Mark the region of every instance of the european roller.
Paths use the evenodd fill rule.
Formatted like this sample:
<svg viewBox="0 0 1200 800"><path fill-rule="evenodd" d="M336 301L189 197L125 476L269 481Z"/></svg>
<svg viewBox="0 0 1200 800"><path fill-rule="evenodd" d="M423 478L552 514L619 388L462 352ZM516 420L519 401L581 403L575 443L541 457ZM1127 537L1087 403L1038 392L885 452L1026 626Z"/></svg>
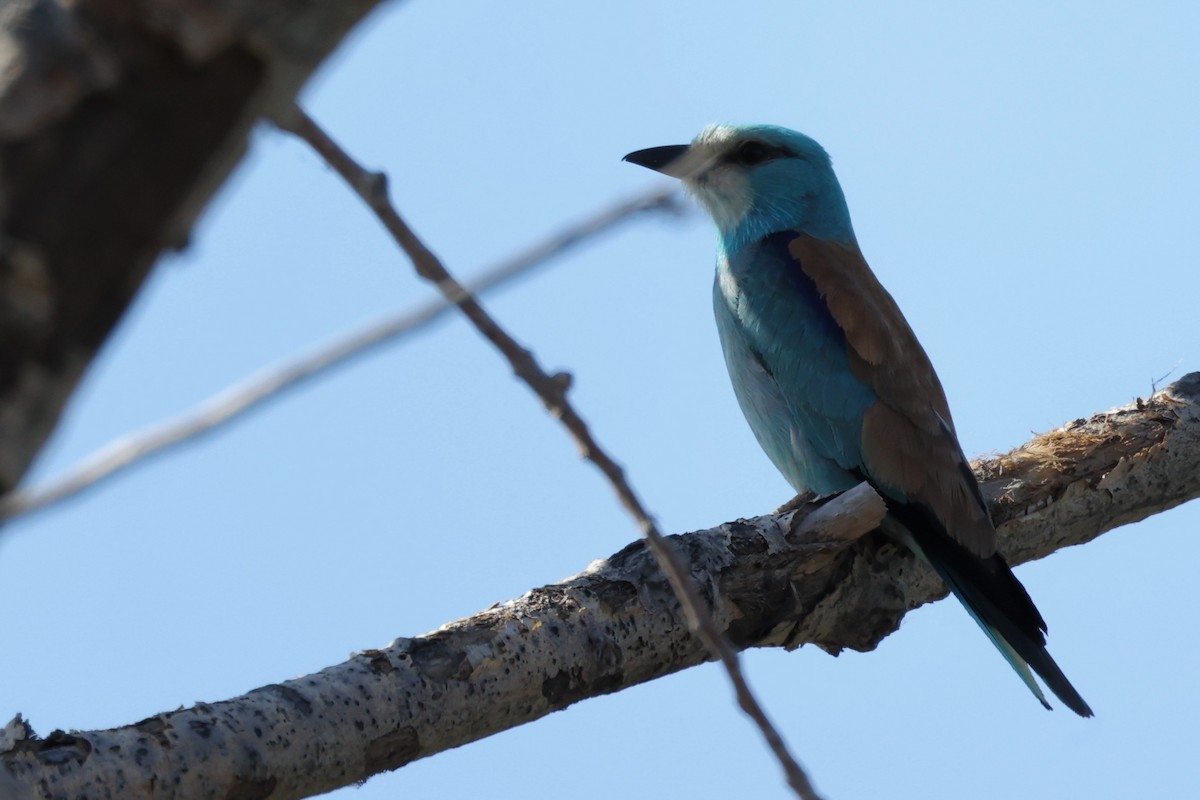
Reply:
<svg viewBox="0 0 1200 800"><path fill-rule="evenodd" d="M691 144L656 147L630 153L625 160L680 179L714 219L719 233L714 298L717 329L737 400L761 447L796 491L828 496L867 481L883 498L889 511L885 529L930 563L1038 700L1050 708L1033 672L1071 709L1085 718L1093 713L1045 649L1046 622L997 549L997 535L978 485L959 444L945 394L931 362L891 296L872 273L856 241L844 195L824 149L810 137L782 127L713 125L702 131Z"/></svg>

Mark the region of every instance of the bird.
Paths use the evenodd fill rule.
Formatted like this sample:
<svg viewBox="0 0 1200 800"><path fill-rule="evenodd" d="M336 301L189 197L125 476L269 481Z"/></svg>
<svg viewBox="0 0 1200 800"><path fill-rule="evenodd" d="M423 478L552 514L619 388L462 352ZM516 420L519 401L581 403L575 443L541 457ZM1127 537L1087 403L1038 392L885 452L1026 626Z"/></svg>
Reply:
<svg viewBox="0 0 1200 800"><path fill-rule="evenodd" d="M832 495L866 482L882 497L888 511L883 528L934 569L1042 706L1051 708L1033 673L1070 709L1084 718L1094 714L1046 649L1045 620L998 550L996 531L979 486L960 445L942 384L929 358L896 303L874 275L857 243L844 193L825 149L809 136L780 126L715 124L704 128L690 144L653 147L629 153L623 160L679 179L711 217L719 232L713 298L719 338L737 401L762 449L798 494Z"/></svg>

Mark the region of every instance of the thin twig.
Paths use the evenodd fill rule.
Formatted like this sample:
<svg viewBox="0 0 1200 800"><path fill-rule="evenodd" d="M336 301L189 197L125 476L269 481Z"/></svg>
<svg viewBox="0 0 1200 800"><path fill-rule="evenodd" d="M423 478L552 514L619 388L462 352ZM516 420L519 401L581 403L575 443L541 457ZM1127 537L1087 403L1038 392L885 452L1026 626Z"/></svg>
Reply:
<svg viewBox="0 0 1200 800"><path fill-rule="evenodd" d="M721 661L733 684L740 707L755 721L786 772L788 783L800 798L816 800L816 791L753 695L741 671L738 655L720 630L675 547L665 540L616 462L599 446L585 423L566 398L567 383L543 371L532 354L502 329L482 306L445 268L438 258L420 241L389 201L386 175L365 170L320 128L302 109L294 105L287 116L276 123L308 143L360 196L408 256L420 276L435 284L447 299L455 302L477 329L506 357L517 376L537 394L549 412L567 428L583 455L606 476L624 506L635 519L683 607L691 625L712 655Z"/></svg>
<svg viewBox="0 0 1200 800"><path fill-rule="evenodd" d="M149 458L186 443L227 424L315 376L433 323L452 309L454 304L441 297L412 310L396 313L285 362L263 370L214 395L195 408L173 418L123 436L97 450L61 475L38 486L20 489L0 499L0 521L26 515L75 496ZM680 215L687 209L674 187L657 190L618 202L565 229L488 270L469 284L469 291L478 295L532 272L575 247L648 211Z"/></svg>

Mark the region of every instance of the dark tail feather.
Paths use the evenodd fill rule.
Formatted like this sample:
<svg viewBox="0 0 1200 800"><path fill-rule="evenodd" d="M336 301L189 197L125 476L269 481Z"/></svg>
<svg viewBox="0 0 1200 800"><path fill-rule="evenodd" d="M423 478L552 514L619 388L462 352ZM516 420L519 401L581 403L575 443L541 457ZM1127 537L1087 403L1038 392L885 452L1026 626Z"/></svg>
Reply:
<svg viewBox="0 0 1200 800"><path fill-rule="evenodd" d="M1051 708L1030 672L1030 668L1068 708L1083 717L1093 717L1093 712L1046 650L1044 633L1046 625L1026 591L999 554L984 560L970 553L949 538L930 514L920 507L888 501L889 510L900 524L900 534L910 548L932 566L1033 694L1047 709Z"/></svg>

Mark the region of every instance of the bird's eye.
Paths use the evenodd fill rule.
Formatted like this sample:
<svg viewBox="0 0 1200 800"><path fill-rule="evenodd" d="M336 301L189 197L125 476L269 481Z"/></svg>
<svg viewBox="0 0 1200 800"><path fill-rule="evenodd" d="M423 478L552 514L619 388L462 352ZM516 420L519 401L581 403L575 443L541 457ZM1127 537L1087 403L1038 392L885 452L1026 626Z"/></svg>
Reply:
<svg viewBox="0 0 1200 800"><path fill-rule="evenodd" d="M755 165L767 160L769 154L767 148L762 142L751 140L743 143L738 147L735 153L735 160L742 165L751 166Z"/></svg>

